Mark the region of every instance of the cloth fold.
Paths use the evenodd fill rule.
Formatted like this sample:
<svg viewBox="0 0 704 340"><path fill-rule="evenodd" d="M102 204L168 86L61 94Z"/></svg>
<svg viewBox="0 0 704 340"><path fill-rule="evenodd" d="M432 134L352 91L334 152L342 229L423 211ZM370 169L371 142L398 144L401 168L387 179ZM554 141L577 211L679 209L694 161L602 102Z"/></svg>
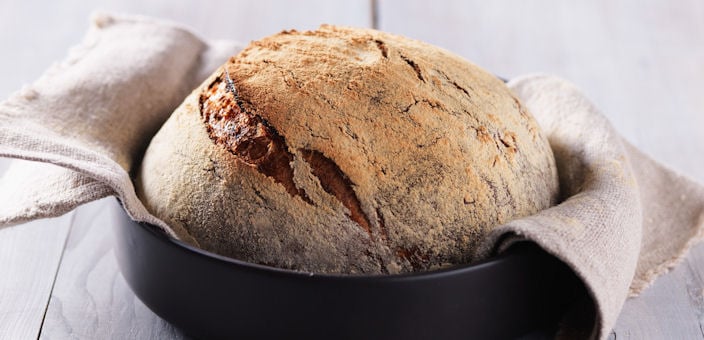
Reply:
<svg viewBox="0 0 704 340"><path fill-rule="evenodd" d="M164 223L149 213L136 196L130 174L137 165L150 139L190 90L230 56L238 52L242 46L227 41L207 42L180 25L141 17L100 14L93 16L92 25L83 42L71 52L65 61L52 67L38 80L0 104L0 156L50 163L41 165L21 162L12 165L0 181L0 228L38 218L58 216L83 203L110 195L118 196L133 219L157 225L174 237L173 231ZM590 295L585 301L597 308L582 308L595 323L584 324L566 319L562 333L604 338L613 326L627 296L636 295L680 260L692 244L702 237L704 226L704 187L659 164L622 139L606 119L576 87L561 79L543 75L531 75L512 79L508 85L530 110L548 136L557 161L563 200L561 204L528 217L512 221L492 231L483 245L479 256L492 256L521 241L532 241L570 266L583 281Z"/></svg>
<svg viewBox="0 0 704 340"><path fill-rule="evenodd" d="M242 48L238 43L222 41L207 43L180 25L137 16L113 16L106 14L94 14L92 24L81 44L71 50L65 61L54 65L33 84L16 93L0 105L0 156L51 163L63 167L35 177L41 180L23 190L23 199L18 202L14 197L15 193L4 189L0 195L0 225L16 224L35 218L59 216L80 204L112 194L119 196L133 219L161 226L169 235L176 236L165 223L148 213L135 194L129 174L139 160L150 139L187 94L229 57ZM31 183L29 177L19 180L5 176L4 181L20 181Z"/></svg>

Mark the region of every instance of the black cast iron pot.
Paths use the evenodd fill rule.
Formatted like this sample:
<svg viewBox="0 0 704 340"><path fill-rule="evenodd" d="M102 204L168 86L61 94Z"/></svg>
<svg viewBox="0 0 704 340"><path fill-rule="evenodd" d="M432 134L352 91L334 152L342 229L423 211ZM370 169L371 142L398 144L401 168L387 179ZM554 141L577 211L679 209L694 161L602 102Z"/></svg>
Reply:
<svg viewBox="0 0 704 340"><path fill-rule="evenodd" d="M243 262L198 249L171 238L153 226L136 223L128 217L116 199L110 207L116 222L116 255L123 275L132 290L151 310L189 335L204 339L218 338L239 339L265 338L296 339L483 339L526 337L548 338L554 335L557 323L584 288L566 265L534 246L518 246L499 256L479 263L430 272L400 275L358 276L324 275L298 272Z"/></svg>

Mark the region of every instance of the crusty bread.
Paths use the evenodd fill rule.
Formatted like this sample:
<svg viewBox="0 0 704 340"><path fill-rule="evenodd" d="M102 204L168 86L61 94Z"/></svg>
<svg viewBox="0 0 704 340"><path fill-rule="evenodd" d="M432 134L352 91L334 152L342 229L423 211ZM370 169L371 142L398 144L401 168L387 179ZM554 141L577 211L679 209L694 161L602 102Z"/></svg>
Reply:
<svg viewBox="0 0 704 340"><path fill-rule="evenodd" d="M251 262L320 273L400 273L470 262L481 237L494 227L515 218L529 215L554 204L558 193L557 171L549 144L531 115L499 79L452 53L421 42L372 30L324 26L313 32L286 31L255 42L220 68L185 100L156 135L143 158L136 189L149 210L173 227L181 238L209 251Z"/></svg>

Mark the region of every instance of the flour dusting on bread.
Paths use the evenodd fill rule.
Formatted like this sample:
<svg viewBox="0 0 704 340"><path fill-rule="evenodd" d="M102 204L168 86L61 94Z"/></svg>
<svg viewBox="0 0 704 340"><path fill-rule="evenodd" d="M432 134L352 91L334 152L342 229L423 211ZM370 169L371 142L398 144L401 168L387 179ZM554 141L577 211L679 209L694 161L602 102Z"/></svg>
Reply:
<svg viewBox="0 0 704 340"><path fill-rule="evenodd" d="M243 260L285 268L322 273L366 274L412 272L471 262L476 247L489 230L512 219L526 216L556 204L558 181L553 155L546 139L528 111L500 80L473 64L445 50L414 40L369 29L344 28L325 25L314 31L285 31L255 42L228 61L187 98L155 136L144 157L137 184L139 195L153 214L189 233L185 235L204 249ZM236 87L237 96L228 86Z"/></svg>

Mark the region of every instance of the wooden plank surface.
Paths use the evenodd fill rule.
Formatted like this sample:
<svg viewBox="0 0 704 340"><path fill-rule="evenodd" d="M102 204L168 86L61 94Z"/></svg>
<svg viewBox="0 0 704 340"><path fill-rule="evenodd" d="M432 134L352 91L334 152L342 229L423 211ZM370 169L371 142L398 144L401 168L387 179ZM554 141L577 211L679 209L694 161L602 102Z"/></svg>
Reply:
<svg viewBox="0 0 704 340"><path fill-rule="evenodd" d="M429 6L426 1L379 0L379 28L437 44L459 54L497 74L508 78L526 73L540 72L558 75L575 83L596 103L625 137L653 157L679 171L704 182L704 33L704 2L692 0L674 2L660 1L553 1L547 0L510 2L500 1L459 0L443 2L442 6ZM627 302L612 333L611 338L652 339L686 339L703 338L704 312L703 294L704 246L699 244L689 255L682 265L660 279L640 297Z"/></svg>
<svg viewBox="0 0 704 340"><path fill-rule="evenodd" d="M158 317L145 306L132 292L121 275L113 252L114 226L111 215L105 213L105 205L114 198L110 197L84 205L76 210L71 232L66 245L61 267L57 274L54 288L41 332L41 339L181 339L186 338L178 330Z"/></svg>
<svg viewBox="0 0 704 340"><path fill-rule="evenodd" d="M541 0L514 2L503 1L455 0L432 5L426 1L378 0L379 28L441 45L502 76L509 77L529 72L548 72L571 80L584 90L631 142L666 164L704 183L704 135L700 130L704 123L704 2L694 0L668 1L581 1L569 2ZM37 337L46 308L42 338L182 338L182 334L158 318L135 298L119 274L112 251L110 222L101 211L102 201L78 209L73 227L69 227L71 215L0 231L0 339ZM4 47L0 67L0 99L39 76L53 61L63 58L68 47L79 42L87 26L89 13L98 8L156 16L182 22L206 37L234 39L245 42L287 28L312 28L323 22L359 26L371 25L370 1L329 2L322 0L296 1L188 1L150 2L134 0L72 0L52 2L0 0L0 43ZM704 245L698 245L681 265L658 281L640 297L627 302L611 337L641 339L704 338ZM70 230L63 260L61 249ZM0 161L0 175L6 162Z"/></svg>
<svg viewBox="0 0 704 340"><path fill-rule="evenodd" d="M30 339L38 336L52 288L59 265L66 238L72 224L73 212L61 217L34 221L20 226L0 229L0 339Z"/></svg>
<svg viewBox="0 0 704 340"><path fill-rule="evenodd" d="M704 244L700 244L692 249L686 260L669 273L656 280L653 286L644 291L640 297L628 300L623 309L617 324L611 334L610 339L700 339L704 337Z"/></svg>
<svg viewBox="0 0 704 340"><path fill-rule="evenodd" d="M12 159L4 158L0 157L0 177L2 177L13 160Z"/></svg>
<svg viewBox="0 0 704 340"><path fill-rule="evenodd" d="M97 10L144 15L172 20L193 28L198 33L210 39L224 39L248 42L289 28L312 29L324 23L367 27L371 24L371 8L368 0L359 0L334 2L322 0L289 1L279 0L236 1L226 0L193 1L189 0L154 1L134 0L74 0L52 1L30 0L26 1L12 0L0 0L0 44L3 48L0 72L3 76L0 82L0 99L4 99L11 93L34 80L55 61L64 59L67 49L80 41L88 26L90 14Z"/></svg>

